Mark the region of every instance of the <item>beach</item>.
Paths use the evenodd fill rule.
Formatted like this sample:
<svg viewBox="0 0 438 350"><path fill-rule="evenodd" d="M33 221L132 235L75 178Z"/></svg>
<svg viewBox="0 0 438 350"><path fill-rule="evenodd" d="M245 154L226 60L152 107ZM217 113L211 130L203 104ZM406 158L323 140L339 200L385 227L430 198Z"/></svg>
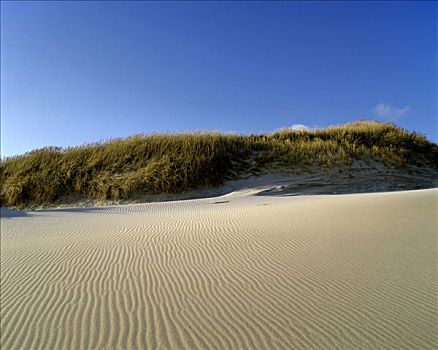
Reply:
<svg viewBox="0 0 438 350"><path fill-rule="evenodd" d="M1 210L1 349L437 349L438 345L437 189L423 190L358 194L300 196L276 195L256 195L260 190L239 191L219 197L176 201L87 208L67 208L33 211Z"/></svg>

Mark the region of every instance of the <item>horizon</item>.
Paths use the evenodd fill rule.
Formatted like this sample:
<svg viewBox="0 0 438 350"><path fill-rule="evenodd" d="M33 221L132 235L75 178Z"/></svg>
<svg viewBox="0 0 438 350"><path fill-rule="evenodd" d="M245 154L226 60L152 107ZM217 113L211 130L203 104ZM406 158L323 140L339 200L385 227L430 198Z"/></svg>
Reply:
<svg viewBox="0 0 438 350"><path fill-rule="evenodd" d="M437 3L421 2L346 3L340 2L279 2L192 3L122 2L50 3L1 2L1 159L47 146L70 147L138 134L193 131L218 131L245 134L269 132L298 125L311 128L342 124L362 119L391 122L409 131L418 132L437 144L437 17Z"/></svg>
<svg viewBox="0 0 438 350"><path fill-rule="evenodd" d="M370 123L389 123L396 127L411 133L415 133L425 137L430 142L437 144L437 142L429 139L425 135L414 130L409 130L399 127L396 123L388 121L383 121L368 119L358 119L356 120L348 121L345 123L337 124L333 124L325 126L314 126L314 127L302 124L294 124L288 127L278 128L274 130L254 133L249 133L233 131L211 130L186 130L162 132L137 133L121 137L116 136L75 145L67 145L63 146L53 145L47 145L27 151L21 154L11 155L0 155L0 160L5 161L12 158L24 156L32 152L49 148L57 148L61 151L67 151L70 149L100 145L120 140L125 140L132 137L146 137L159 135L162 136L174 136L190 134L214 134L219 133L223 135L251 136L254 135L267 135L285 130L288 131L310 132L309 133L327 129L334 127L342 127L348 124L353 124L361 122Z"/></svg>

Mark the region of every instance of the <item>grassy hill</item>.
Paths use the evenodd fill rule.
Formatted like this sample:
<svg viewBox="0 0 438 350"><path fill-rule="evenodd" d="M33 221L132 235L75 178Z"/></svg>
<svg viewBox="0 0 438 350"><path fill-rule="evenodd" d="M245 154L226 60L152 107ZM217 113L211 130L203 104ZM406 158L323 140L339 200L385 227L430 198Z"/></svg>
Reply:
<svg viewBox="0 0 438 350"><path fill-rule="evenodd" d="M228 179L236 179L242 176L272 169L297 170L316 165L332 169L338 167L347 168L358 160L395 167L405 173L411 165L438 175L438 145L430 142L422 135L406 131L393 124L368 121L359 121L312 131L301 131L286 129L267 134L251 135L224 134L215 132L141 135L71 148L48 147L32 151L23 155L4 159L0 164L0 175L1 187L0 198L2 206L17 207L48 206L61 202L65 198L104 200L123 200L142 193L176 193L207 186L216 186Z"/></svg>

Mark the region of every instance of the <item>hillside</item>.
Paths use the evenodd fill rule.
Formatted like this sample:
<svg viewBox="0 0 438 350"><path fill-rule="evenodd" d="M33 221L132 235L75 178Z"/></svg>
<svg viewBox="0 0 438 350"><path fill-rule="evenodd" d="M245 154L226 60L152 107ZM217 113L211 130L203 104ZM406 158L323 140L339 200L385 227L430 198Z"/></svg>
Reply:
<svg viewBox="0 0 438 350"><path fill-rule="evenodd" d="M96 201L117 201L133 199L145 194L179 194L197 189L219 186L225 181L272 173L288 174L290 180L299 179L295 186L310 187L316 182L321 190L329 179L342 179L352 184L357 180L360 184L358 191L424 188L436 186L438 177L438 145L430 142L422 135L404 130L393 124L370 121L360 121L337 126L309 131L284 129L270 134L248 135L213 133L189 133L140 135L77 147L67 148L48 147L32 151L23 155L4 159L0 162L1 206L23 208L46 207L83 200Z"/></svg>

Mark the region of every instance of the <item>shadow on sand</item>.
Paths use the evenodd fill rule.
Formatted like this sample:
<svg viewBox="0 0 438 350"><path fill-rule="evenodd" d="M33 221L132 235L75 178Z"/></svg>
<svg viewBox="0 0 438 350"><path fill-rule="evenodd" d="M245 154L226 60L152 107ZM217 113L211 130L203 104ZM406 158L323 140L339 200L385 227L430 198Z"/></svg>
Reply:
<svg viewBox="0 0 438 350"><path fill-rule="evenodd" d="M64 213L93 213L99 211L107 210L112 207L108 206L109 207L97 207L75 208L56 208L52 209L30 210L21 210L4 208L0 208L0 217L8 219L12 218L23 217L30 217L38 215L39 216L45 216L45 214Z"/></svg>
<svg viewBox="0 0 438 350"><path fill-rule="evenodd" d="M260 196L288 196L311 195L324 195L347 194L365 193L386 192L414 190L436 188L438 184L434 182L421 182L417 183L413 182L406 182L390 183L386 182L360 181L353 182L345 181L346 182L325 181L321 179L313 181L287 183L260 192L255 195Z"/></svg>
<svg viewBox="0 0 438 350"><path fill-rule="evenodd" d="M0 217L3 218L7 218L24 217L28 217L32 216L32 211L19 210L15 210L6 208L0 208Z"/></svg>

